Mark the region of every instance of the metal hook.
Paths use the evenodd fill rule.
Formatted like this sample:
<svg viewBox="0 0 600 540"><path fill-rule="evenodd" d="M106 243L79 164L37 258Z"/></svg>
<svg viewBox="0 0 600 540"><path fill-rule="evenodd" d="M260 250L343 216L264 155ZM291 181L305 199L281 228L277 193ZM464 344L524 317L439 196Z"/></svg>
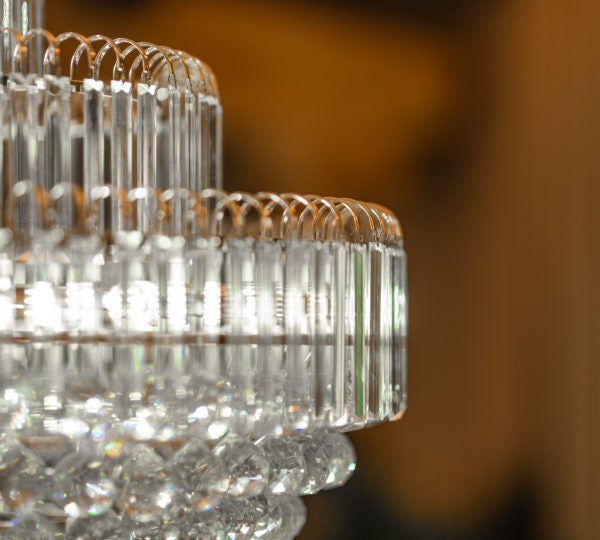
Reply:
<svg viewBox="0 0 600 540"><path fill-rule="evenodd" d="M70 65L70 78L72 81L76 81L74 74L78 68L80 58L85 48L91 46L91 44L100 41L107 43L112 43L113 46L119 53L115 52L115 54L121 54L119 49L110 38L98 34L88 37L86 43L79 46L72 55ZM96 67L97 53L94 52L93 56L93 60L89 65L89 77L96 78Z"/></svg>
<svg viewBox="0 0 600 540"><path fill-rule="evenodd" d="M83 47L86 53L88 65L88 68L91 72L91 67L95 56L95 52L87 38L80 34L73 32L64 32L54 38L54 50L51 55L54 61L54 67L58 68L58 75L62 73L62 68L60 60L61 52L60 45L64 42L70 39L74 39L80 43L79 47ZM49 53L51 49L47 49L43 61L45 67L52 63ZM74 80L71 75L71 80Z"/></svg>
<svg viewBox="0 0 600 540"><path fill-rule="evenodd" d="M341 199L356 207L360 209L367 220L369 228L368 232L370 236L368 238L369 241L372 240L372 237L375 230L375 225L371 214L368 209L363 206L365 203L349 198L345 198ZM364 240L364 232L366 231L361 231L359 227L359 232L363 233L363 237L358 238L359 242Z"/></svg>
<svg viewBox="0 0 600 540"><path fill-rule="evenodd" d="M305 208L300 215L298 222L298 231L301 236L302 233L305 219L307 215L307 212L311 212L313 216L312 234L314 239L317 239L316 231L322 232L322 225L318 209L315 204L299 194L290 193L280 195L284 198L292 199L292 206L294 207L298 204L303 204Z"/></svg>
<svg viewBox="0 0 600 540"><path fill-rule="evenodd" d="M266 211L271 215L276 205L283 209L282 217L280 223L279 237L282 238L290 237L297 234L297 219L295 210L293 206L280 196L271 192L260 192L255 195L259 200L266 200L270 201L265 206ZM285 232L286 225L292 228L292 232Z"/></svg>
<svg viewBox="0 0 600 540"><path fill-rule="evenodd" d="M15 61L15 57L18 53L19 57L20 67L24 66L24 61L26 53L26 49L23 45L23 36L16 30L12 28L8 27L0 27L0 35L4 36L13 34L12 35L17 42L13 51L11 55L10 54L11 64L10 69L13 71L22 71L22 69L17 68L17 64Z"/></svg>
<svg viewBox="0 0 600 540"><path fill-rule="evenodd" d="M255 208L260 217L260 229L259 233L261 238L271 237L272 231L272 222L269 213L265 208L261 201L255 196L245 192L238 191L230 194L231 199L238 203L243 202L240 209L241 213L241 224L245 225L246 216L249 209L251 207ZM240 229L240 236L244 231Z"/></svg>
<svg viewBox="0 0 600 540"><path fill-rule="evenodd" d="M149 79L154 82L153 73L153 66L156 57L162 56L167 63L169 74L168 76L169 84L176 84L174 68L168 54L163 47L147 42L138 42L138 45L145 48L145 52L148 58L148 63ZM140 60L139 56L132 65L132 69L137 69L137 64Z"/></svg>
<svg viewBox="0 0 600 540"><path fill-rule="evenodd" d="M360 231L361 227L360 219L353 206L343 199L332 197L326 197L327 200L333 204L342 208L348 211L353 221L355 231ZM342 220L342 229L343 227L343 217L340 212L340 217Z"/></svg>
<svg viewBox="0 0 600 540"><path fill-rule="evenodd" d="M191 82L189 68L185 60L179 51L174 50L168 47L162 46L163 51L168 55L163 58L159 58L157 66L155 65L156 57L154 57L150 67L153 79L158 79L160 73L164 65L165 61L169 60L171 68L169 75L173 74L176 86L177 84L177 77L175 69L176 66L172 59L173 59L177 62L177 66L181 66L183 69L183 75L187 84L191 89Z"/></svg>
<svg viewBox="0 0 600 540"><path fill-rule="evenodd" d="M199 60L193 56L183 51L178 51L181 57L186 61L190 75L190 81L192 81L192 73L198 76L197 86L196 93L205 94L208 85L207 85L205 73L199 66Z"/></svg>
<svg viewBox="0 0 600 540"><path fill-rule="evenodd" d="M390 239L393 241L402 241L403 237L403 233L401 225L394 213L388 208L384 206L377 204L372 204L372 206L380 211L385 217L388 223L389 228L390 232Z"/></svg>
<svg viewBox="0 0 600 540"><path fill-rule="evenodd" d="M113 68L113 75L118 72L120 75L120 79L124 80L123 55L121 50L113 39L100 35L96 35L89 38L91 42L95 37L97 42L104 39L105 43L98 52L94 61L93 74L94 79L99 80L99 73L102 61L107 52L112 49L114 51L116 58L115 64Z"/></svg>
<svg viewBox="0 0 600 540"><path fill-rule="evenodd" d="M200 68L203 72L205 76L205 80L209 81L209 87L211 91L211 95L220 101L220 98L217 79L214 73L208 64L205 63L198 59L197 60Z"/></svg>
<svg viewBox="0 0 600 540"><path fill-rule="evenodd" d="M184 76L187 82L191 87L190 73L188 64L179 51L166 47L165 46L165 50L178 60L180 64L183 68Z"/></svg>
<svg viewBox="0 0 600 540"><path fill-rule="evenodd" d="M329 213L323 222L323 228L324 234L326 237L329 226L329 221L333 218L335 221L334 237L334 241L338 240L343 231L341 216L339 211L336 206L329 201L328 198L312 194L310 195L305 195L306 198L312 200L317 206L321 205L319 212L320 215L329 209Z"/></svg>
<svg viewBox="0 0 600 540"><path fill-rule="evenodd" d="M138 51L138 58L141 58L142 67L141 78L141 82L145 83L149 78L148 61L148 57L144 49L136 42L127 38L115 38L114 43L118 45L125 44L130 45L122 53L124 62L127 56L134 51ZM127 79L130 83L134 81L133 75L134 71L130 68ZM117 77L116 63L113 69L113 79Z"/></svg>
<svg viewBox="0 0 600 540"><path fill-rule="evenodd" d="M33 28L28 31L23 37L22 45L25 50L25 62L28 54L28 44L33 38L41 36L41 37L45 38L48 44L44 58L45 60L48 51L52 51L51 56L56 58L56 45L55 36L47 30L40 28Z"/></svg>
<svg viewBox="0 0 600 540"><path fill-rule="evenodd" d="M223 215L223 206L227 205L234 222L234 229L239 228L237 221L239 219L238 215L240 211L239 207L235 203L229 199L228 193L217 188L205 188L197 195L201 204L205 205L208 200L213 199L217 201L215 209L211 214L207 207L205 217L207 221L205 229L206 235L210 234L214 236L220 234Z"/></svg>
<svg viewBox="0 0 600 540"><path fill-rule="evenodd" d="M374 218L373 223L374 227L373 231L374 237L373 239L377 241L384 241L387 228L387 224L379 212L377 212L371 203L366 203L360 202L361 206L367 210Z"/></svg>

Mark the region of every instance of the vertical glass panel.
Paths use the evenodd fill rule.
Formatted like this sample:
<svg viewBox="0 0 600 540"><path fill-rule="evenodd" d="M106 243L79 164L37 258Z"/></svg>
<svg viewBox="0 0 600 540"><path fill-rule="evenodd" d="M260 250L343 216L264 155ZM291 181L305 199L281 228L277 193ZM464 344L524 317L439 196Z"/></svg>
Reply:
<svg viewBox="0 0 600 540"><path fill-rule="evenodd" d="M111 183L127 194L133 187L132 158L132 135L133 131L132 104L132 87L130 83L119 81L111 81L111 106L112 111L110 141L111 171ZM117 215L116 225L118 230L125 229L125 222L124 209L120 203Z"/></svg>
<svg viewBox="0 0 600 540"><path fill-rule="evenodd" d="M258 351L257 360L257 416L259 420L259 432L264 433L281 433L283 428L283 362L284 346L282 342L283 336L283 330L278 311L279 297L283 288L283 265L281 243L274 241L258 240L256 244L256 261L257 347Z"/></svg>
<svg viewBox="0 0 600 540"><path fill-rule="evenodd" d="M181 103L181 95L175 86L170 86L168 96L168 170L167 170L169 182L167 186L171 188L182 187L181 162Z"/></svg>
<svg viewBox="0 0 600 540"><path fill-rule="evenodd" d="M407 394L406 381L407 373L406 350L407 324L408 324L407 313L408 304L406 274L406 255L403 249L399 247L394 249L392 256L393 324L392 344L393 350L393 380L392 419L396 420L401 418L407 406Z"/></svg>
<svg viewBox="0 0 600 540"><path fill-rule="evenodd" d="M94 188L104 183L104 116L103 107L104 103L103 82L90 79L85 79L83 83L84 101L84 128L83 151L83 186L86 200L91 200L91 193Z"/></svg>
<svg viewBox="0 0 600 540"><path fill-rule="evenodd" d="M65 77L56 77L46 76L48 87L44 112L44 121L46 133L46 142L45 146L46 156L46 164L45 175L47 175L47 185L50 189L59 182L71 182L71 154L70 121L71 117L70 108L71 89L69 79Z"/></svg>
<svg viewBox="0 0 600 540"><path fill-rule="evenodd" d="M359 244L352 244L354 269L355 309L355 362L354 366L355 376L354 380L355 414L354 422L357 427L363 425L367 419L369 359L369 349L368 344L370 337L370 275L369 254L366 246Z"/></svg>
<svg viewBox="0 0 600 540"><path fill-rule="evenodd" d="M309 339L314 323L311 313L314 308L314 291L315 273L314 252L310 242L294 240L286 242L285 289L285 300L286 366L287 377L286 392L286 404L287 424L289 429L298 430L307 428L314 410L314 364Z"/></svg>
<svg viewBox="0 0 600 540"><path fill-rule="evenodd" d="M368 423L374 423L380 421L382 414L382 398L380 384L380 379L382 375L380 334L381 328L381 295L382 245L372 242L367 246L369 276L368 283L364 283L368 289L368 295L364 295L369 300L367 313L369 330L365 334L369 358L366 386L368 390L367 396L368 402Z"/></svg>
<svg viewBox="0 0 600 540"><path fill-rule="evenodd" d="M332 324L334 347L334 359L332 388L333 402L333 423L337 426L344 426L348 421L348 409L346 405L346 380L347 376L346 355L349 326L348 311L354 308L353 303L354 295L350 293L348 285L348 256L348 245L336 242L331 245L333 260L333 281L331 293L334 313Z"/></svg>
<svg viewBox="0 0 600 540"><path fill-rule="evenodd" d="M195 183L196 171L198 163L198 146L196 124L196 99L194 95L190 90L186 90L182 96L183 106L181 124L181 187L188 189L194 187Z"/></svg>
<svg viewBox="0 0 600 540"><path fill-rule="evenodd" d="M156 181L155 177L156 167L156 86L138 83L137 88L137 159L137 187L156 188Z"/></svg>
<svg viewBox="0 0 600 540"><path fill-rule="evenodd" d="M255 424L257 408L256 389L257 349L252 345L257 331L256 272L254 257L254 241L249 238L230 238L226 240L225 269L225 302L227 355L229 364L228 369L229 378L236 388L240 399L244 406L240 411L240 419L245 432L252 432Z"/></svg>
<svg viewBox="0 0 600 540"><path fill-rule="evenodd" d="M335 345L334 340L335 310L335 253L329 242L314 244L316 262L315 283L314 287L315 293L314 313L315 321L313 334L313 361L315 365L315 420L317 425L329 425L332 418L334 378L334 357Z"/></svg>

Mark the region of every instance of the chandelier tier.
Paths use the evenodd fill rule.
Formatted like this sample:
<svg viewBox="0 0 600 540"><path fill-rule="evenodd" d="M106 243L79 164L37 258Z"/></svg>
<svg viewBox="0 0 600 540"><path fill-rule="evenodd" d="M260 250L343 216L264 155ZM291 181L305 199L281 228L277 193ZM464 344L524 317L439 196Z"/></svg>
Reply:
<svg viewBox="0 0 600 540"><path fill-rule="evenodd" d="M306 514L301 497L344 484L354 470L357 458L344 432L400 418L406 407L406 261L399 222L387 208L346 198L292 194L230 192L222 191L222 109L214 75L204 63L186 53L145 42L66 33L56 36L38 28L22 33L6 27L1 30L3 83L0 89L1 174L0 237L0 452L0 526L6 538L294 538L302 528Z"/></svg>

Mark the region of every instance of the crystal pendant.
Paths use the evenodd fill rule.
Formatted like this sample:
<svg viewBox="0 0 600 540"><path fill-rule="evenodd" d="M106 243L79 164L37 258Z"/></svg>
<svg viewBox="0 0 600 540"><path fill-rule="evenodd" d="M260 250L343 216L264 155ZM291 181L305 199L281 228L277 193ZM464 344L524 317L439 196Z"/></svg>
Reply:
<svg viewBox="0 0 600 540"><path fill-rule="evenodd" d="M108 511L100 515L84 516L68 519L66 526L66 537L81 540L93 540L101 538L105 540L121 540L126 537L127 533L123 527L120 518L113 511Z"/></svg>
<svg viewBox="0 0 600 540"><path fill-rule="evenodd" d="M343 486L356 469L356 454L348 438L339 433L332 433L325 436L316 436L321 443L323 449L327 459L328 467L328 474L325 481L325 489Z"/></svg>
<svg viewBox="0 0 600 540"><path fill-rule="evenodd" d="M111 509L117 498L118 493L112 465L97 448L83 446L66 455L56 466L54 473L55 484L55 502L71 517L100 515Z"/></svg>
<svg viewBox="0 0 600 540"><path fill-rule="evenodd" d="M44 464L38 455L20 443L10 434L4 434L0 439L0 486L3 496L3 503L6 508L18 508L24 505L37 494L40 493L40 487L44 487L45 480L44 475Z"/></svg>
<svg viewBox="0 0 600 540"><path fill-rule="evenodd" d="M306 464L306 473L301 487L300 494L304 495L308 495L316 493L325 487L329 471L327 456L321 442L311 435L305 435L298 437L297 442L300 451L303 453Z"/></svg>
<svg viewBox="0 0 600 540"><path fill-rule="evenodd" d="M14 521L14 525L8 529L3 533L3 537L12 540L30 539L33 540L45 540L62 537L59 528L49 519L35 512L29 512L27 513L19 514Z"/></svg>
<svg viewBox="0 0 600 540"><path fill-rule="evenodd" d="M214 508L222 499L228 491L230 480L229 472L223 460L212 452L206 445L197 440L191 440L176 452L169 461L169 467L172 472L173 477L179 487L183 504L201 510L208 510Z"/></svg>
<svg viewBox="0 0 600 540"><path fill-rule="evenodd" d="M222 514L213 510L206 511L191 511L184 514L178 521L177 529L174 532L173 538L184 540L194 540L200 538L208 540L224 540L226 537L227 525Z"/></svg>
<svg viewBox="0 0 600 540"><path fill-rule="evenodd" d="M299 492L306 474L306 467L304 457L299 447L286 437L279 437L265 436L256 443L268 458L270 465L270 472L268 483L267 491L273 494L293 494Z"/></svg>
<svg viewBox="0 0 600 540"><path fill-rule="evenodd" d="M136 522L145 523L160 523L165 512L172 504L175 494L175 485L171 478L169 469L166 462L155 450L145 445L135 445L122 465L121 478L123 489L121 493L121 504L126 514Z"/></svg>
<svg viewBox="0 0 600 540"><path fill-rule="evenodd" d="M222 459L229 472L230 479L228 494L233 497L261 495L266 488L270 470L269 462L261 448L244 438L236 436L229 436L216 446L214 452L218 458Z"/></svg>

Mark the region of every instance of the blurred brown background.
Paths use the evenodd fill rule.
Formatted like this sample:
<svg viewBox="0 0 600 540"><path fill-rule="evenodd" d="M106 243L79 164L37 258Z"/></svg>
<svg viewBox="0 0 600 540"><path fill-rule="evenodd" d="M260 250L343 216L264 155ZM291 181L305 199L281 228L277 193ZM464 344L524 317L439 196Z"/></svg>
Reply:
<svg viewBox="0 0 600 540"><path fill-rule="evenodd" d="M382 202L396 211L405 227L410 264L411 323L410 338L410 410L401 422L352 435L359 454L359 471L344 489L308 498L309 520L302 539L589 539L600 538L600 466L600 284L600 211L600 154L596 148L600 133L600 35L597 30L600 5L592 0L511 0L197 1L187 0L126 2L57 0L48 2L47 27L56 32L68 30L154 40L187 50L206 60L218 74L226 115L226 186L231 189L315 192Z"/></svg>

